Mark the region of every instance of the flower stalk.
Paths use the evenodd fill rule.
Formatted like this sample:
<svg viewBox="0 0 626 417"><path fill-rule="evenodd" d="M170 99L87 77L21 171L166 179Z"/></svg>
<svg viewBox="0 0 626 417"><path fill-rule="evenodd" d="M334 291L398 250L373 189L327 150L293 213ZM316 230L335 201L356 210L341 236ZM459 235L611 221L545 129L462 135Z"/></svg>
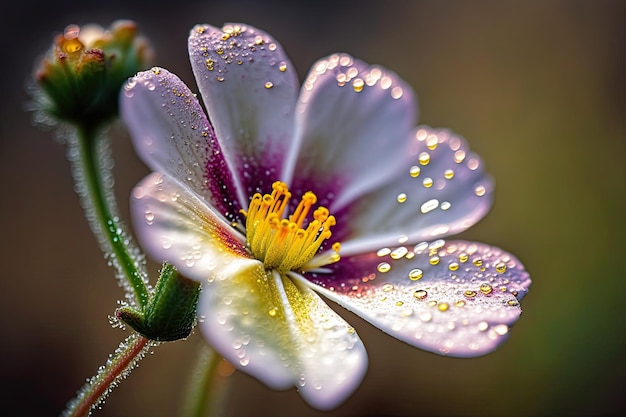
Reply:
<svg viewBox="0 0 626 417"><path fill-rule="evenodd" d="M183 417L213 417L218 415L220 398L220 394L224 386L226 379L235 369L219 355L207 345L203 345L199 351L194 370L183 405L182 414Z"/></svg>
<svg viewBox="0 0 626 417"><path fill-rule="evenodd" d="M76 398L69 402L65 411L62 415L64 417L82 417L89 416L95 407L99 405L113 388L136 366L137 362L143 358L150 347L154 345L150 340L135 333L134 333L127 338L109 358L106 364L99 369L98 373L87 382L79 392Z"/></svg>
<svg viewBox="0 0 626 417"><path fill-rule="evenodd" d="M112 184L108 152L108 137L98 131L97 127L83 124L77 126L75 139L69 142L69 152L76 188L79 194L92 230L99 239L102 250L110 257L111 262L122 282L124 288L131 292L127 297L131 303L143 308L148 304L149 294L146 275L140 268L143 261L138 249L130 246L130 239L123 229L118 216Z"/></svg>

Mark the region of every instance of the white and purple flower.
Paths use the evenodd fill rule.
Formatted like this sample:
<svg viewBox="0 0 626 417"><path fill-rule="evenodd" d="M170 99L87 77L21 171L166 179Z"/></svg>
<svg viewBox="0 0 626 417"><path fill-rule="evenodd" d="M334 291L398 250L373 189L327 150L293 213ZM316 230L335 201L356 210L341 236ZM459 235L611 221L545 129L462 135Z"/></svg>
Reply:
<svg viewBox="0 0 626 417"><path fill-rule="evenodd" d="M393 336L419 348L448 356L469 357L490 353L507 338L509 328L521 314L519 300L527 293L531 280L520 262L511 254L485 244L441 239L471 227L487 213L492 202L493 182L463 139L449 131L416 126L417 104L411 88L394 73L341 53L317 61L300 89L293 66L279 44L265 32L242 24L229 24L221 28L198 24L190 33L189 52L193 69L209 118L185 83L164 69L154 68L130 79L121 96L121 110L141 159L154 171L135 187L132 200L133 220L138 239L150 257L171 262L184 275L204 284L199 303L200 330L209 343L231 363L277 390L296 386L307 403L321 410L336 407L354 391L363 377L368 363L365 349L355 330L325 303L318 293L348 309Z"/></svg>

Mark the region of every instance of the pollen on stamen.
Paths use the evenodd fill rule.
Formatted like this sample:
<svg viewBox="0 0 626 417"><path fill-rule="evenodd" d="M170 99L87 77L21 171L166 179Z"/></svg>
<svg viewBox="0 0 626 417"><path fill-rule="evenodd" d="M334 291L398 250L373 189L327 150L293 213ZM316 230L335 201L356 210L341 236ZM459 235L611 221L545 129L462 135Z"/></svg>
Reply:
<svg viewBox="0 0 626 417"><path fill-rule="evenodd" d="M340 242L332 243L332 249L316 257L323 243L333 235L330 230L336 223L335 217L330 214L327 208L320 206L313 211L313 220L307 218L317 200L317 196L312 192L305 193L292 214L286 215L285 211L291 197L290 193L286 184L278 181L272 185L272 193L262 195L258 192L252 197L248 211L241 211L246 218L246 229L247 247L253 256L263 262L267 269L274 269L280 272L307 270L339 261Z"/></svg>

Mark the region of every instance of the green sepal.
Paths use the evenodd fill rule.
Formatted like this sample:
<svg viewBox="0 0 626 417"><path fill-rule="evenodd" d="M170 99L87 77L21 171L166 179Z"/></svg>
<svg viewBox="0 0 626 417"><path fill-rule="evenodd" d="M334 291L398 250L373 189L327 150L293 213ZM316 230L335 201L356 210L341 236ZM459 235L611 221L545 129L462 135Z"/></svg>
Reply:
<svg viewBox="0 0 626 417"><path fill-rule="evenodd" d="M136 331L149 339L159 341L173 341L186 338L191 332L196 322L196 310L201 284L181 276L172 265L165 262L156 285L154 294L142 313L131 307L121 307L116 312L116 316L130 326Z"/></svg>

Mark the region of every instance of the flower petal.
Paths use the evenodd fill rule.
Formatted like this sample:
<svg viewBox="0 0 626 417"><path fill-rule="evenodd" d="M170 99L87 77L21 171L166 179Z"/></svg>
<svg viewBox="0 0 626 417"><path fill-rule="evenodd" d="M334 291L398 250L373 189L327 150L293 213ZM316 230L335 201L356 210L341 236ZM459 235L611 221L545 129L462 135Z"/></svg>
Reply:
<svg viewBox="0 0 626 417"><path fill-rule="evenodd" d="M367 365L367 359L364 346L352 328L334 312L313 292L272 271L266 271L261 263L242 267L238 262L216 271L211 281L204 287L199 304L201 318L199 326L204 336L219 353L241 370L257 378L274 389L285 389L295 385L305 400L314 407L324 409L336 407L354 391L363 378Z"/></svg>
<svg viewBox="0 0 626 417"><path fill-rule="evenodd" d="M165 260L176 266L181 273L191 279L204 282L213 270L238 258L248 258L244 236L236 232L221 216L217 214L199 197L171 178L158 173L152 173L142 180L133 191L131 202L131 212L133 224L140 244L151 257L158 260Z"/></svg>
<svg viewBox="0 0 626 417"><path fill-rule="evenodd" d="M338 224L332 232L341 233L342 245L342 256L374 250L384 246L395 246L399 244L414 244L421 241L429 241L440 237L459 233L479 221L491 208L494 185L492 178L486 173L478 156L470 151L465 141L460 137L446 130L438 130L421 126L411 134L410 148L399 161L386 160L388 164L396 166L395 176L388 178L378 187L354 202L341 213L334 213Z"/></svg>
<svg viewBox="0 0 626 417"><path fill-rule="evenodd" d="M416 125L417 105L411 88L395 74L381 67L368 65L345 54L335 54L319 61L313 66L301 90L296 114L299 148L293 147L285 181L291 185L295 193L303 193L312 189L318 196L320 203L336 211L364 193L380 184L396 169L395 164L405 152L407 135Z"/></svg>
<svg viewBox="0 0 626 417"><path fill-rule="evenodd" d="M241 24L227 24L221 29L207 25L197 25L191 32L189 38L189 51L192 67L208 112L229 165L238 173L237 184L241 205L246 207L253 192L270 190L273 182L279 178L283 164L283 160L293 136L293 118L298 89L298 81L294 68L278 43L269 35L255 28Z"/></svg>
<svg viewBox="0 0 626 417"><path fill-rule="evenodd" d="M461 357L471 357L489 353L506 339L510 327L518 318L521 313L519 301L527 292L530 285L529 275L515 257L497 248L478 243L438 240L429 245L425 243L413 248L400 247L384 249L376 253L343 259L337 263L333 274L312 276L309 280L318 285L319 292L401 340L419 348L440 354Z"/></svg>
<svg viewBox="0 0 626 417"><path fill-rule="evenodd" d="M140 157L153 171L165 173L184 183L221 213L232 219L237 214L240 207L237 203L231 176L212 129L198 101L185 84L175 75L162 68L154 68L149 71L142 72L131 78L125 86L120 98L121 114L130 131L133 142Z"/></svg>

